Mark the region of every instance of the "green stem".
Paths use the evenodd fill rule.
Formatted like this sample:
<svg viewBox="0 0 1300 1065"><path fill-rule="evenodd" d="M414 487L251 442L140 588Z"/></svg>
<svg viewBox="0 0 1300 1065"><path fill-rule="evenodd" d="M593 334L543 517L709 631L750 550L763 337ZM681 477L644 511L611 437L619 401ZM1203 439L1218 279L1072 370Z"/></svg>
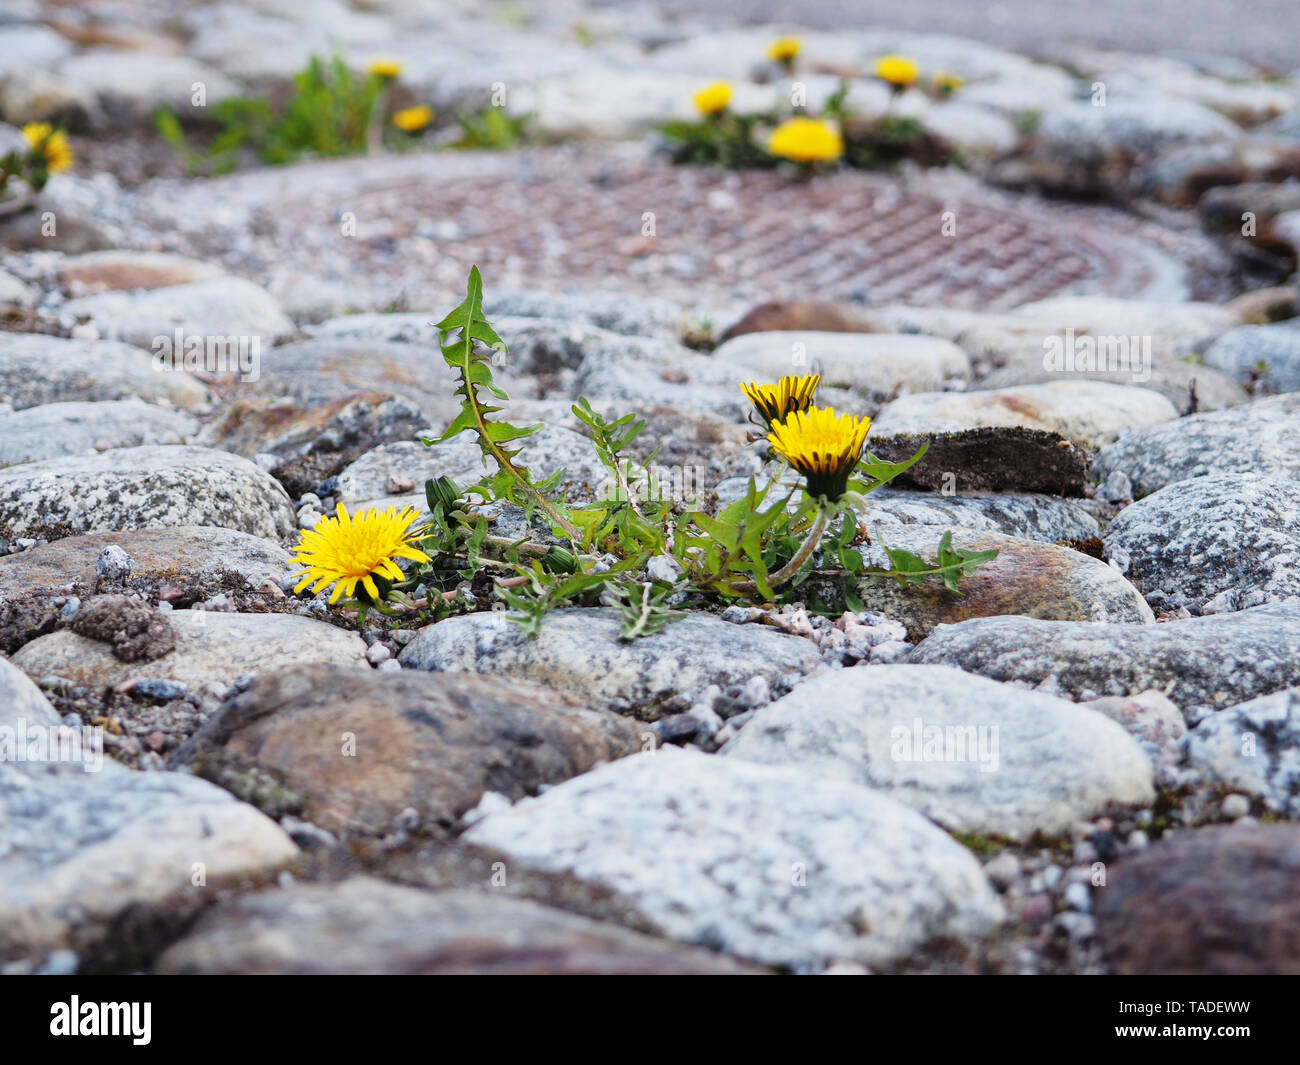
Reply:
<svg viewBox="0 0 1300 1065"><path fill-rule="evenodd" d="M829 508L823 506L818 509L817 516L805 539L791 560L768 579L768 586L773 589L793 578L808 560L817 548L829 522ZM750 593L759 591L755 582L739 582L731 586L732 590L741 593Z"/></svg>
<svg viewBox="0 0 1300 1065"><path fill-rule="evenodd" d="M465 394L474 418L476 431L499 468L510 475L522 489L534 499L539 506L576 546L582 542L582 533L558 512L546 498L513 463L502 447L490 438L486 414L482 409L477 393L478 385L474 383L472 374L473 358L473 338L469 335L471 327L465 326L463 339L465 355L460 371L465 382Z"/></svg>

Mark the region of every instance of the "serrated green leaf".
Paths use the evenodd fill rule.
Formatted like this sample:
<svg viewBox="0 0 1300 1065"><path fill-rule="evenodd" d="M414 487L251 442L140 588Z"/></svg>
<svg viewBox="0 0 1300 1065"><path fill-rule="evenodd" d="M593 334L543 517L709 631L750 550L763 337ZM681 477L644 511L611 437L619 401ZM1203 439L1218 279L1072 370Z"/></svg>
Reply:
<svg viewBox="0 0 1300 1065"><path fill-rule="evenodd" d="M866 486L863 490L864 494L873 491L894 479L913 466L928 452L930 441L926 441L914 455L900 463L889 463L871 454L867 453L857 467L857 471L871 478L874 483Z"/></svg>
<svg viewBox="0 0 1300 1065"><path fill-rule="evenodd" d="M440 437L432 443L439 443L444 442L467 430L475 428L477 421L473 411L463 407ZM425 444L430 446L430 441L426 439Z"/></svg>
<svg viewBox="0 0 1300 1065"><path fill-rule="evenodd" d="M499 443L503 443L533 435L542 429L544 425L536 424L528 426L518 427L506 422L493 422L487 424L487 434L490 440Z"/></svg>
<svg viewBox="0 0 1300 1065"><path fill-rule="evenodd" d="M738 546L740 535L740 528L736 525L713 518L698 512L693 514L694 521L710 536L729 550L735 550Z"/></svg>

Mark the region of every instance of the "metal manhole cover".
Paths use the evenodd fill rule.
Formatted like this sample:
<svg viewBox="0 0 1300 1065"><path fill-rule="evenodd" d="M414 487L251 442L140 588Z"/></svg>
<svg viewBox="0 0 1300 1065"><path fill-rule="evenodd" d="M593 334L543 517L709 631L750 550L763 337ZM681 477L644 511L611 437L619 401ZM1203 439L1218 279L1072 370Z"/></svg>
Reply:
<svg viewBox="0 0 1300 1065"><path fill-rule="evenodd" d="M573 172L497 184L486 198L481 181L466 179L409 188L403 205L409 219L427 218L426 209L456 225L459 238L445 250L463 263L477 262L490 277L526 265L530 275L602 290L636 288L691 302L712 293L742 298L843 298L976 309L1003 309L1070 291L1137 297L1170 287L1168 274L1181 271L1127 220L1122 230L1103 208L1081 214L956 201L903 190L898 178L845 171L802 182L771 171L730 174L706 170L645 166L593 173Z"/></svg>
<svg viewBox="0 0 1300 1065"><path fill-rule="evenodd" d="M1199 234L1177 233L1112 208L1050 203L996 192L965 176L909 179L845 170L803 182L778 172L729 173L711 169L679 168L617 152L602 156L555 149L494 156L357 161L265 184L259 209L276 233L268 243L275 257L302 260L310 271L381 282L422 297L431 290L454 289L475 262L495 286L635 292L695 303L807 298L852 299L994 311L1065 293L1175 299L1188 298L1188 259L1214 255L1213 245ZM336 222L344 210L366 221L361 239L340 242ZM245 272L273 271L277 260L268 255L262 263L244 263Z"/></svg>

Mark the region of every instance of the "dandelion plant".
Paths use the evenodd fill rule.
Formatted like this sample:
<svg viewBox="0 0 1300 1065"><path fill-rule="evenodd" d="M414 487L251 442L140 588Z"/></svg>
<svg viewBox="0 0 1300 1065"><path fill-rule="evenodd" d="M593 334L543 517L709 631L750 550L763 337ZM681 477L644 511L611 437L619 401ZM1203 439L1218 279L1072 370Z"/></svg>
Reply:
<svg viewBox="0 0 1300 1065"><path fill-rule="evenodd" d="M472 268L464 300L437 324L441 355L457 376L460 411L431 447L471 431L491 469L478 483L462 486L443 476L426 482L427 520L417 526L415 510L337 514L304 533L295 560L305 568L297 590L335 588L330 602L344 605L433 620L458 612L500 608L529 635L536 635L549 611L563 606L604 605L619 609L624 639L653 634L691 608L708 609L728 602L785 603L806 599L813 609L831 610L810 596L806 584L814 576L839 588L842 608L861 609L857 589L861 580L892 578L905 585L935 577L959 594L959 582L997 553L956 550L945 533L934 561L885 546L891 567L866 567L860 548L870 542L861 519L868 511L868 496L923 458L925 447L901 463L887 463L865 451L871 419L813 404L820 379L814 375L740 384L764 433L750 437L771 447L767 477L751 477L744 496L711 514L702 503L666 496L651 467L658 448L639 461L627 453L646 427L635 415L607 416L582 397L571 408L609 477L609 488L597 499L576 506L559 491L563 470L539 481L521 461L522 444L540 425L515 426L504 417L507 395L493 379L493 364L508 348L483 313L482 277ZM492 520L504 503L521 507L530 531L516 538L493 531Z"/></svg>

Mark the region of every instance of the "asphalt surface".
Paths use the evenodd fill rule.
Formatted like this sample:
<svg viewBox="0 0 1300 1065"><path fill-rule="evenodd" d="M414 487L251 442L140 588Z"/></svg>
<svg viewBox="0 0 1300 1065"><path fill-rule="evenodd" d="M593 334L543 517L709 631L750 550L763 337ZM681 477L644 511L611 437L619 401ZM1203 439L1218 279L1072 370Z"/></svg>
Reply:
<svg viewBox="0 0 1300 1065"><path fill-rule="evenodd" d="M1300 69L1300 0L1002 0L803 0L793 5L787 0L660 0L668 10L725 16L751 22L788 22L816 29L881 26L964 36L1047 58L1064 46L1087 44L1147 53L1186 51L1234 56L1283 74Z"/></svg>

